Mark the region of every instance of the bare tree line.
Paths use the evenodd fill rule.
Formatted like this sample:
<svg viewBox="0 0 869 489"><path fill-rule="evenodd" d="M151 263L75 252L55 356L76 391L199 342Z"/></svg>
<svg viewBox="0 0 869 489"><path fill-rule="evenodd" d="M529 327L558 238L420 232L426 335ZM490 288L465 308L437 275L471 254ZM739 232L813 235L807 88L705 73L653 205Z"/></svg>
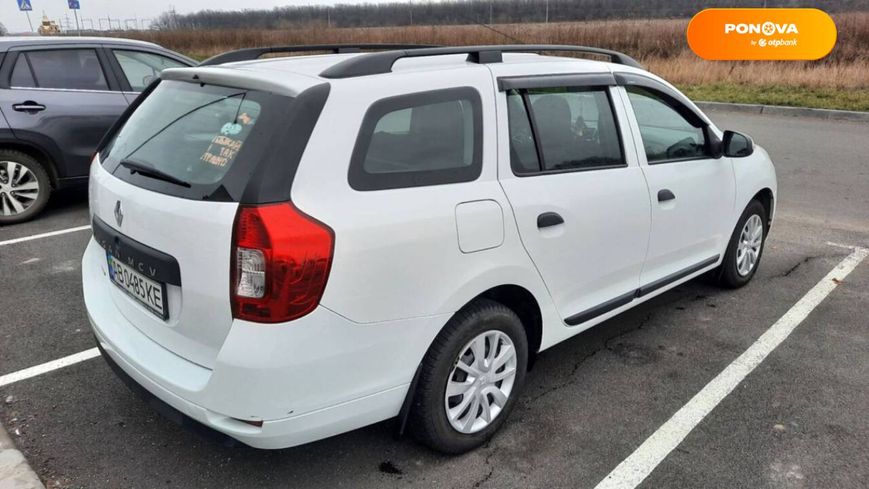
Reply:
<svg viewBox="0 0 869 489"><path fill-rule="evenodd" d="M817 7L829 12L837 12L869 9L869 0L822 0L811 2L795 0L721 0L715 1L675 0L459 0L402 2L325 6L321 5L277 7L273 9L250 9L238 11L223 11L205 10L188 14L178 14L173 11L163 12L151 26L158 29L210 29L243 28L275 29L301 25L320 24L332 27L357 27L423 25L496 24L531 22L560 22L590 20L645 18L681 18L690 17L703 8L716 7Z"/></svg>

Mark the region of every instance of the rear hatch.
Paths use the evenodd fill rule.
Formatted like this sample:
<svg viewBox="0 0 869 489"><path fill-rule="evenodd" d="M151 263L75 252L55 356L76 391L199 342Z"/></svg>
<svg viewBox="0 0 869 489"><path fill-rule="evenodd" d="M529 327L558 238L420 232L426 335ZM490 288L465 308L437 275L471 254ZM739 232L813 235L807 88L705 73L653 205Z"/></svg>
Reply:
<svg viewBox="0 0 869 489"><path fill-rule="evenodd" d="M233 227L239 205L288 201L293 174L329 89L316 86L306 91L264 85L253 79L248 83L235 74L228 79L220 74L236 69L191 69L172 72L140 98L109 134L92 168L90 200L95 240L106 250L106 280L113 283L107 289L120 314L140 331L175 354L211 369L233 321L230 293ZM309 88L311 82L303 82L302 89Z"/></svg>

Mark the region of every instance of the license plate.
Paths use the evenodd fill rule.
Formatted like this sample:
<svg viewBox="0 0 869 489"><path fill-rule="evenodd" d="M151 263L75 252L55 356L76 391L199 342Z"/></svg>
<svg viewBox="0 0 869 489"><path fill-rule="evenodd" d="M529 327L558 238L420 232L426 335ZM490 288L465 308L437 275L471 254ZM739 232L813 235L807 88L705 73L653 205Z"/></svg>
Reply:
<svg viewBox="0 0 869 489"><path fill-rule="evenodd" d="M107 253L107 258L110 280L129 295L145 306L150 311L165 320L168 316L168 309L166 303L166 288L165 284L150 279Z"/></svg>

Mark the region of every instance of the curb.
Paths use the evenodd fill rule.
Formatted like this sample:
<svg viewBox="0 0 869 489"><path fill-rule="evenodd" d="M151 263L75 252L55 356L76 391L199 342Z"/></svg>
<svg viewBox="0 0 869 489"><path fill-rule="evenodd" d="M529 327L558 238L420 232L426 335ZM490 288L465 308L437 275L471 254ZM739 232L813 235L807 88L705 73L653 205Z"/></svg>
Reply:
<svg viewBox="0 0 869 489"><path fill-rule="evenodd" d="M780 116L805 117L829 120L864 122L869 122L869 112L836 110L796 107L752 104L728 103L701 101L695 104L705 111L723 110L736 112Z"/></svg>
<svg viewBox="0 0 869 489"><path fill-rule="evenodd" d="M36 474L29 465L23 455L15 446L1 424L0 425L0 489L46 489Z"/></svg>

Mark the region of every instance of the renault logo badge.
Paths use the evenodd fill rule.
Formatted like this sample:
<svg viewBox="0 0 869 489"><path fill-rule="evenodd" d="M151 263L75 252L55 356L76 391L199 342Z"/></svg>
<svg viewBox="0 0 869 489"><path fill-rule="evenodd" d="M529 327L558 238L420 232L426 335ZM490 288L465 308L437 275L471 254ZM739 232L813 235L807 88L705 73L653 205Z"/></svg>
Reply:
<svg viewBox="0 0 869 489"><path fill-rule="evenodd" d="M114 211L114 215L116 222L119 227L123 224L122 223L124 217L121 206L121 202L118 200L116 203Z"/></svg>

